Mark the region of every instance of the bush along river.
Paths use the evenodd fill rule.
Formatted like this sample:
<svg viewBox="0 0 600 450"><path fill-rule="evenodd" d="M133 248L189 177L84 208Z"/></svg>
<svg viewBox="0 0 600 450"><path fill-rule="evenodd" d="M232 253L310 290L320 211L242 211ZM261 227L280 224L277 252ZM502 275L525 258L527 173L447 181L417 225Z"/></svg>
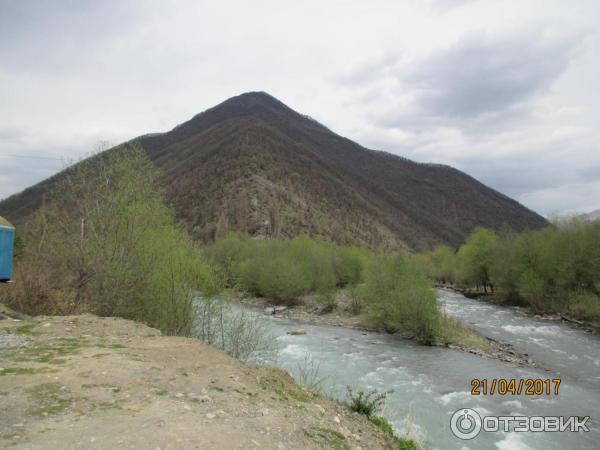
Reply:
<svg viewBox="0 0 600 450"><path fill-rule="evenodd" d="M513 346L516 351L528 355L540 368L524 367L447 348L423 346L397 336L333 326L302 324L280 317L259 315L279 341L280 349L277 356L262 362L286 369L301 383L311 386L319 379L318 387L325 394L344 401L347 385L354 389L390 391L381 415L386 417L400 436L407 434L419 441L424 449L494 449L507 450L544 449L599 449L600 443L600 337L570 325L536 318L520 309L503 307L467 298L457 293L439 289L438 293L441 308L449 315L457 318L483 335ZM590 432L482 431L472 440L461 440L452 433L450 424L453 413L466 408L474 410L482 417L499 416L591 416L586 424ZM493 380L561 379L557 395L554 391L555 383L550 385L550 394L535 395L518 394L484 395L483 386L479 386L480 396L471 393L473 379L488 380L488 394ZM287 333L299 327L307 334L296 335ZM463 422L465 429L474 422ZM503 431L504 421L498 427Z"/></svg>

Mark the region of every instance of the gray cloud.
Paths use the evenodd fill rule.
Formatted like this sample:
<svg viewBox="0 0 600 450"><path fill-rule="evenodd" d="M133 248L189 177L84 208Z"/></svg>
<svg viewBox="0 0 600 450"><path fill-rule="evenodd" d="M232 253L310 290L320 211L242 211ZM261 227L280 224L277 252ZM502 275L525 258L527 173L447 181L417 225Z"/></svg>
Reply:
<svg viewBox="0 0 600 450"><path fill-rule="evenodd" d="M8 1L0 1L0 58L2 62L2 69L7 71L24 70L62 70L78 61L95 57L94 51L103 40L113 39L128 28L135 18L134 5L128 0L105 0L101 1L87 0L72 0Z"/></svg>
<svg viewBox="0 0 600 450"><path fill-rule="evenodd" d="M363 66L344 76L341 81L351 85L369 87L371 92L378 92L381 97L410 97L401 105L388 105L387 109L379 110L371 115L372 120L381 126L420 129L438 126L454 126L470 132L492 131L525 119L531 110L530 103L537 97L548 91L552 85L567 69L583 38L583 34L575 34L556 39L547 38L542 31L537 30L510 37L491 37L483 33L467 34L450 46L433 51L427 58L408 62L398 58L387 57L368 65ZM377 83L387 79L386 87L377 90Z"/></svg>
<svg viewBox="0 0 600 450"><path fill-rule="evenodd" d="M544 37L533 35L505 40L488 39L485 35L467 35L452 47L437 52L415 67L404 80L419 92L416 100L418 107L426 113L436 116L464 119L506 111L549 87L567 67L576 41L571 39L557 42L544 42Z"/></svg>

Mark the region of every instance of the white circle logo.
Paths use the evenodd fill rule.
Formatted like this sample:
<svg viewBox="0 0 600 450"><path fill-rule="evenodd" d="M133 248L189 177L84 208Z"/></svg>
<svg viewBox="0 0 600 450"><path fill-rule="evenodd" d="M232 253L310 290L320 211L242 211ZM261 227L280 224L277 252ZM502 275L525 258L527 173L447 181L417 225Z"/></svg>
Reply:
<svg viewBox="0 0 600 450"><path fill-rule="evenodd" d="M450 423L451 430L455 436L463 440L469 440L475 438L481 430L482 426L482 420L480 415L472 409L464 408L456 411L452 416Z"/></svg>

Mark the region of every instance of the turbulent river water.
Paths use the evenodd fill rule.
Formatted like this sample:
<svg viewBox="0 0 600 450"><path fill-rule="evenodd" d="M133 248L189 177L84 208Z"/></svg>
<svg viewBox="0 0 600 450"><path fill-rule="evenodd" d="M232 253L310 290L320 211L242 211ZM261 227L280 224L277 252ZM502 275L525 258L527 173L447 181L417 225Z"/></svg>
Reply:
<svg viewBox="0 0 600 450"><path fill-rule="evenodd" d="M400 435L408 433L417 439L425 449L496 449L505 450L544 449L600 449L600 337L564 324L535 318L520 309L503 307L467 298L454 292L438 290L439 301L443 310L485 335L500 341L512 344L517 351L527 354L542 369L522 368L496 360L486 359L461 351L435 347L425 347L395 336L331 326L302 324L282 318L261 316L280 344L279 356L268 363L287 369L300 383L305 369L318 368L322 391L340 399L345 398L347 385L357 389L394 390L388 395L383 414ZM481 432L475 439L463 441L455 437L450 430L450 420L453 413L462 408L471 408L483 416L590 416L590 432ZM472 378L561 378L559 394L536 396L514 395L472 396L470 392ZM306 329L307 335L286 335L287 330L300 327Z"/></svg>

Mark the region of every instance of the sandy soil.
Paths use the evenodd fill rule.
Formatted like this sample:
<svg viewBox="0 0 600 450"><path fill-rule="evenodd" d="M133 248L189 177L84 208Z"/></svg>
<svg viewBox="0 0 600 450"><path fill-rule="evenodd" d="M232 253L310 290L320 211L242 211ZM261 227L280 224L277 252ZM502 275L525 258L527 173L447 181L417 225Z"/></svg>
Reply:
<svg viewBox="0 0 600 450"><path fill-rule="evenodd" d="M316 395L296 385L285 372L247 366L224 353L192 339L160 336L160 332L140 324L120 319L82 315L65 317L40 317L18 321L6 317L0 321L0 408L0 448L55 449L293 449L315 448L358 449L393 448L391 439L367 420L344 406Z"/></svg>

